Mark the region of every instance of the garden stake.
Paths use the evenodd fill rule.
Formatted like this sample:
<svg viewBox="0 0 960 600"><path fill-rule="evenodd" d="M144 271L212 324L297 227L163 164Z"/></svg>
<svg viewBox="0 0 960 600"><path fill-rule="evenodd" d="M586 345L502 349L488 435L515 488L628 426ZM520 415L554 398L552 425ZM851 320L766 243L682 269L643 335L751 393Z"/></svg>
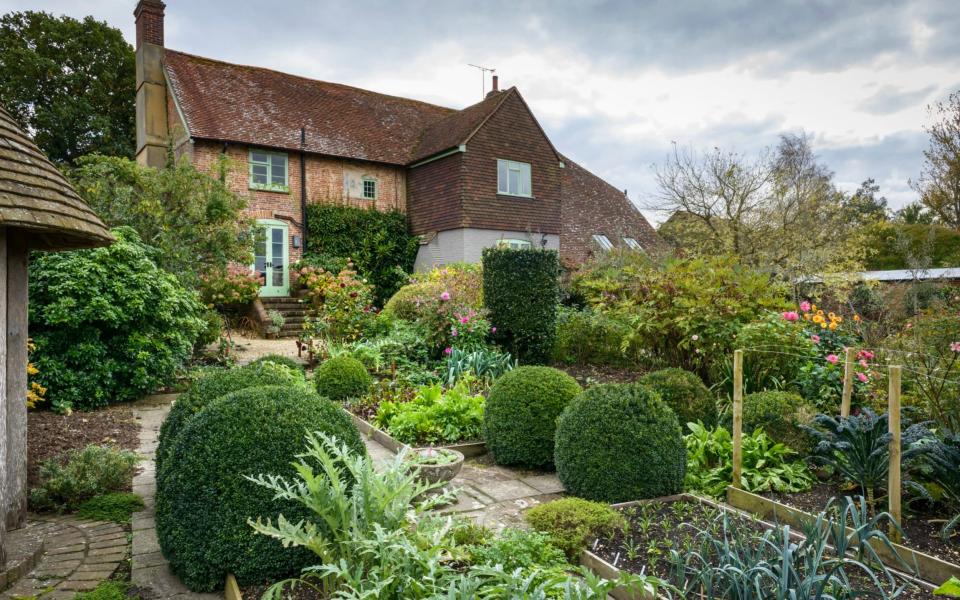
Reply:
<svg viewBox="0 0 960 600"><path fill-rule="evenodd" d="M844 372L841 411L840 415L844 418L848 417L850 413L853 382L853 366L855 359L855 350L851 347L846 347L845 352Z"/></svg>
<svg viewBox="0 0 960 600"><path fill-rule="evenodd" d="M889 513L898 525L901 521L901 428L900 424L901 378L901 366L891 365L889 369L889 388L888 423L889 431L892 435L890 442L889 458L888 491ZM891 523L889 539L899 544L902 540L900 532L895 524Z"/></svg>
<svg viewBox="0 0 960 600"><path fill-rule="evenodd" d="M742 421L743 399L743 350L739 349L734 351L733 396L733 477L732 486L736 488L742 488L741 480L742 458Z"/></svg>

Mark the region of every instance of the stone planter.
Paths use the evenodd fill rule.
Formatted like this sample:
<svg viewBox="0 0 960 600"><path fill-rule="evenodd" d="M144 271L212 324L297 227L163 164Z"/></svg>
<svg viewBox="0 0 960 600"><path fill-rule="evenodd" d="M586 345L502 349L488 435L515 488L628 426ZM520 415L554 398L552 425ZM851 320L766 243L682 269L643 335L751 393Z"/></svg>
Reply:
<svg viewBox="0 0 960 600"><path fill-rule="evenodd" d="M418 480L425 483L436 484L445 484L453 480L461 469L464 461L464 455L457 451L448 449L416 448L410 450L407 460L415 464L412 468L416 470ZM454 460L443 464L421 464L414 462L421 458L434 456L440 454L446 454L454 456Z"/></svg>

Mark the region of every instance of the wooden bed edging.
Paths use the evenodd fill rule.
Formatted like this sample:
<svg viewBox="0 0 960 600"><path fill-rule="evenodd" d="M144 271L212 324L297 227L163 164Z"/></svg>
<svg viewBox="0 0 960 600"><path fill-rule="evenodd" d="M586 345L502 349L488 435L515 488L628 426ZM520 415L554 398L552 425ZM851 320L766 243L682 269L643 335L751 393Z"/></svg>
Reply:
<svg viewBox="0 0 960 600"><path fill-rule="evenodd" d="M789 525L800 530L804 524L814 522L817 518L810 514L756 494L731 486L727 487L727 503L733 506L770 520ZM896 543L892 543L893 548L900 554L904 561L917 569L919 578L929 583L938 585L946 581L952 576L960 577L960 566L956 565ZM886 546L879 544L871 544L885 565L898 571L903 570L903 566L897 558Z"/></svg>
<svg viewBox="0 0 960 600"><path fill-rule="evenodd" d="M225 600L243 600L241 591L233 574L228 574L226 578L224 593Z"/></svg>
<svg viewBox="0 0 960 600"><path fill-rule="evenodd" d="M407 445L394 439L387 433L342 407L341 410L348 414L361 433L381 444L395 454L408 447ZM471 442L446 445L436 447L458 451L466 458L478 456L487 453L485 442Z"/></svg>

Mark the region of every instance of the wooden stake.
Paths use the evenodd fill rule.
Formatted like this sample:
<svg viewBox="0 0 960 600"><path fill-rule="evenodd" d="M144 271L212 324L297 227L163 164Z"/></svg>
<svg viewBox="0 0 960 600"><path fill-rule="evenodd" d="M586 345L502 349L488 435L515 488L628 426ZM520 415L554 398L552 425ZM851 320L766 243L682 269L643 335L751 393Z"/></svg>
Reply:
<svg viewBox="0 0 960 600"><path fill-rule="evenodd" d="M734 351L733 394L733 467L732 486L738 488L742 488L741 476L742 472L742 422L743 400L743 351L739 349Z"/></svg>
<svg viewBox="0 0 960 600"><path fill-rule="evenodd" d="M851 407L851 402L852 396L854 363L856 354L852 346L845 349L843 386L841 408L841 417L845 418L849 416Z"/></svg>
<svg viewBox="0 0 960 600"><path fill-rule="evenodd" d="M901 421L900 417L901 395L901 366L891 365L889 369L889 388L888 415L889 431L892 435L889 452L888 495L889 512L898 525L902 519L901 505ZM892 524L889 537L891 541L898 543L902 541L900 533Z"/></svg>

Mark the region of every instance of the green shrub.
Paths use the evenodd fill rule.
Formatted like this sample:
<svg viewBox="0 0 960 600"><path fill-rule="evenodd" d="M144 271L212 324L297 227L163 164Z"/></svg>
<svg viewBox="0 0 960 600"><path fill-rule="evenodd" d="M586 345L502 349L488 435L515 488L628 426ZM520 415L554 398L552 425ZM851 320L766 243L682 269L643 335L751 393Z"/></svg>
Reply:
<svg viewBox="0 0 960 600"><path fill-rule="evenodd" d="M629 326L605 313L591 308L577 309L560 306L557 313L556 337L552 354L553 361L571 364L589 364L623 366L630 366L634 361L621 348L621 344L630 332Z"/></svg>
<svg viewBox="0 0 960 600"><path fill-rule="evenodd" d="M662 400L675 412L682 427L687 423L700 421L709 427L716 424L718 416L715 397L704 384L700 377L694 373L676 368L669 368L647 374L636 382L651 388L657 392Z"/></svg>
<svg viewBox="0 0 960 600"><path fill-rule="evenodd" d="M483 252L483 290L485 306L490 312L489 318L496 328L495 339L520 360L526 362L542 362L548 359L553 348L556 331L556 317L559 298L559 260L557 251L534 249L485 248Z"/></svg>
<svg viewBox="0 0 960 600"><path fill-rule="evenodd" d="M505 572L512 572L518 569L545 568L569 566L564 554L553 542L550 536L544 533L513 528L506 528L493 540L483 545L474 546L470 550L471 561L473 565L501 566Z"/></svg>
<svg viewBox="0 0 960 600"><path fill-rule="evenodd" d="M156 452L156 465L158 474L162 471L177 436L187 422L213 401L227 394L247 388L268 385L297 385L305 382L302 370L298 369L292 370L284 364L268 361L256 361L243 367L226 370L217 370L206 373L191 385L189 389L178 397L160 428L158 446Z"/></svg>
<svg viewBox="0 0 960 600"><path fill-rule="evenodd" d="M761 320L744 326L740 331L737 338L739 347L744 349L743 379L745 391L752 392L774 389L781 389L792 383L799 377L803 364L816 358L814 343L806 332L804 328L783 318L780 313L770 313Z"/></svg>
<svg viewBox="0 0 960 600"><path fill-rule="evenodd" d="M767 391L750 394L744 397L743 406L743 431L748 432L760 428L772 439L804 455L812 449L812 438L802 427L810 424L816 412L799 394L779 391Z"/></svg>
<svg viewBox="0 0 960 600"><path fill-rule="evenodd" d="M136 399L170 381L175 371L190 358L195 343L206 326L202 317L204 309L195 292L186 288L172 275L161 270L153 261L154 252L129 227L113 230L117 241L108 247L70 252L36 254L29 267L30 320L29 328L35 347L32 359L39 372L34 379L48 390L47 396L54 405L88 409Z"/></svg>
<svg viewBox="0 0 960 600"><path fill-rule="evenodd" d="M130 485L139 458L135 452L91 444L80 450L73 450L46 461L40 467L39 474L40 486L30 491L30 503L33 510L68 509L76 509L83 501L98 495L121 490Z"/></svg>
<svg viewBox="0 0 960 600"><path fill-rule="evenodd" d="M98 521L110 521L123 524L131 522L132 514L144 509L144 502L140 496L130 493L112 493L94 497L86 501L78 507L77 517Z"/></svg>
<svg viewBox="0 0 960 600"><path fill-rule="evenodd" d="M399 211L382 211L375 208L366 209L321 203L311 203L307 208L306 220L308 228L306 239L305 259L309 261L313 257L324 258L327 263L332 262L330 257L347 257L352 260L360 274L373 284L378 305L380 305L401 287L412 270L419 246L419 238L408 231L406 214Z"/></svg>
<svg viewBox="0 0 960 600"><path fill-rule="evenodd" d="M487 398L484 419L486 444L498 464L521 466L531 468L552 468L554 455L554 440L557 419L569 402L582 391L575 379L562 371L548 367L523 366L517 368L501 377L496 381Z"/></svg>
<svg viewBox="0 0 960 600"><path fill-rule="evenodd" d="M385 317L393 319L400 319L413 322L419 321L423 315L422 300L429 297L439 296L444 290L444 285L439 282L423 282L421 283L412 283L402 287L385 303L382 313Z"/></svg>
<svg viewBox="0 0 960 600"><path fill-rule="evenodd" d="M293 371L305 372L305 368L303 364L291 357L277 354L267 354L269 355L262 356L250 362L247 366L252 366L261 364L265 362L269 362L288 367Z"/></svg>
<svg viewBox="0 0 960 600"><path fill-rule="evenodd" d="M535 506L525 513L524 518L534 529L549 534L554 544L564 552L570 561L576 563L591 539L606 536L623 527L625 522L621 514L607 505L578 498L563 498L558 500Z"/></svg>
<svg viewBox="0 0 960 600"><path fill-rule="evenodd" d="M366 394L372 384L372 379L362 362L350 356L344 355L327 360L316 370L315 379L317 391L323 396L335 401L341 401L362 396Z"/></svg>
<svg viewBox="0 0 960 600"><path fill-rule="evenodd" d="M260 517L275 519L281 513L293 523L308 517L308 511L297 503L275 499L273 493L250 482L244 477L262 474L295 475L291 460L302 451L306 432L321 432L335 436L357 454L365 454L363 441L348 416L326 399L297 387L265 386L238 391L216 400L188 422L177 437L172 451L178 456L158 478L156 521L160 545L173 570L193 591L211 591L221 588L226 574L233 573L241 585L260 583L295 574L310 562L311 553L301 548L283 551L278 541L256 534L246 521Z"/></svg>
<svg viewBox="0 0 960 600"><path fill-rule="evenodd" d="M589 388L572 401L561 414L557 425L555 460L558 476L568 491L577 496L597 501L618 502L671 495L681 491L684 479L686 451L677 417L655 392L640 384L604 384Z"/></svg>

